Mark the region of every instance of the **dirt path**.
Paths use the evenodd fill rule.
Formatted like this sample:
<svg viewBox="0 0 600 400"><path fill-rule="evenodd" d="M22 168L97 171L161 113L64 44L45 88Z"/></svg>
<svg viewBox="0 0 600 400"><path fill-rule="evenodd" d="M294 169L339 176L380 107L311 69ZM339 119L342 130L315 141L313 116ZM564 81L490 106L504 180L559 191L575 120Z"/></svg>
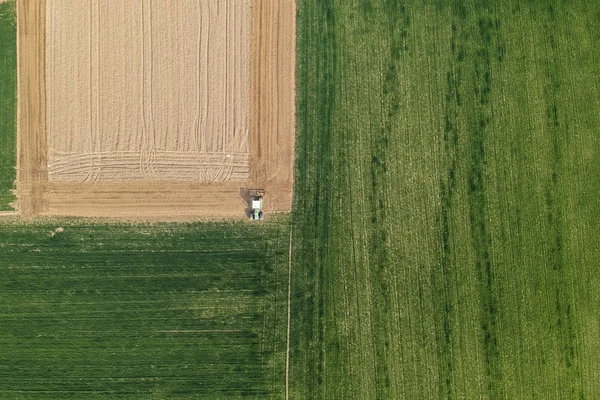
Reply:
<svg viewBox="0 0 600 400"><path fill-rule="evenodd" d="M287 336L286 359L286 400L289 399L289 381L290 347L291 319L291 288L292 266L292 260L293 238L293 232L290 228L289 249L289 254L288 277L288 295L287 326Z"/></svg>

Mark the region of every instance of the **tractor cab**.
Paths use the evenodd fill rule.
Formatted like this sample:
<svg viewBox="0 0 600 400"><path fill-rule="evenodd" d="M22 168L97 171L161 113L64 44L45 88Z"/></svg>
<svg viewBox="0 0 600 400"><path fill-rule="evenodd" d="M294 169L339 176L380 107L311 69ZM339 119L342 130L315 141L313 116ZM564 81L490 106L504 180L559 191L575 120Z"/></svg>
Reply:
<svg viewBox="0 0 600 400"><path fill-rule="evenodd" d="M264 196L264 190L249 190L250 198L250 218L255 221L262 220L263 218Z"/></svg>

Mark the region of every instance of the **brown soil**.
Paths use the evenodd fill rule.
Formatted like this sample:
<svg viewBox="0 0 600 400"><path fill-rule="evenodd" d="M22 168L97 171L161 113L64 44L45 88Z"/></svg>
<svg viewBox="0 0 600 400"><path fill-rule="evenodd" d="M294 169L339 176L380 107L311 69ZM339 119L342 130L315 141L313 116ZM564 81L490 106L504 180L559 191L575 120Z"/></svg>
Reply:
<svg viewBox="0 0 600 400"><path fill-rule="evenodd" d="M296 40L296 9L295 0L253 0L252 33L251 125L252 131L251 152L251 178L252 186L265 188L269 207L278 211L290 211L292 206L294 170L295 124L295 62Z"/></svg>
<svg viewBox="0 0 600 400"><path fill-rule="evenodd" d="M18 55L18 101L17 178L18 208L23 216L27 217L35 215L45 208L42 197L47 179L46 160L47 151L45 126L46 122L45 103L45 0L17 0L18 37L17 41Z"/></svg>
<svg viewBox="0 0 600 400"><path fill-rule="evenodd" d="M48 207L44 215L96 217L140 218L147 219L183 219L191 217L222 218L245 218L244 213L246 206L243 190L238 183L203 184L180 182L164 182L116 181L87 184L69 183L50 183L45 196ZM164 200L168 198L168 205Z"/></svg>
<svg viewBox="0 0 600 400"><path fill-rule="evenodd" d="M295 120L295 2L291 0L189 0L165 3L149 0L130 2L96 2L69 0L70 7L63 7L65 0L18 0L20 63L19 107L19 204L23 215L63 215L146 218L243 217L247 199L244 188L259 187L266 189L265 211L291 211L293 179Z"/></svg>

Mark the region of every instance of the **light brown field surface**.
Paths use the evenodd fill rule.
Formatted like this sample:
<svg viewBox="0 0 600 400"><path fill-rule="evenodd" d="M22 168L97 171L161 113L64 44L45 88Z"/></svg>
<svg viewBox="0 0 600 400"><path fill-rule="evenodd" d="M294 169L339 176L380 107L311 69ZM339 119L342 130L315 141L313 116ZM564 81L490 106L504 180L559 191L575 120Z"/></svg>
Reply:
<svg viewBox="0 0 600 400"><path fill-rule="evenodd" d="M239 184L226 183L210 184L198 184L182 182L170 182L156 183L136 181L101 182L90 186L74 183L49 184L48 190L45 194L48 208L44 215L74 215L88 217L108 217L177 219L194 216L228 218L244 218L244 211L246 204ZM165 206L164 197L169 197L169 204Z"/></svg>
<svg viewBox="0 0 600 400"><path fill-rule="evenodd" d="M169 220L167 219L182 219L186 217L225 218L243 219L250 200L246 183L227 182L213 183L168 182L114 181L89 184L69 183L49 183L43 198L46 208L39 214L43 215L132 218ZM265 213L290 211L286 202L291 193L285 192L286 188L267 185L267 194L264 207Z"/></svg>
<svg viewBox="0 0 600 400"><path fill-rule="evenodd" d="M131 216L168 218L185 216L244 217L244 188L266 188L265 211L290 211L292 199L295 128L294 78L295 54L295 2L291 0L189 0L165 2L154 0L88 2L83 0L19 0L20 21L27 31L18 40L40 60L26 72L21 64L19 73L37 77L38 91L20 81L20 95L33 105L46 105L39 113L40 126L24 138L24 125L19 128L20 146L33 154L19 160L19 169L25 171L29 162L37 172L36 190L19 192L20 207L32 203L27 214L100 216L113 217ZM20 188L27 189L27 174L21 173ZM30 37L33 29L37 34L37 43ZM30 9L41 16L37 19L30 13Z"/></svg>
<svg viewBox="0 0 600 400"><path fill-rule="evenodd" d="M250 84L249 72L251 0L106 1L72 0L47 0L46 60L48 171L50 181L82 182L114 180L191 181L211 182L249 179L249 132Z"/></svg>
<svg viewBox="0 0 600 400"><path fill-rule="evenodd" d="M18 88L17 183L18 207L22 216L33 216L46 208L43 202L43 195L47 178L47 162L45 96L45 0L17 0L17 14Z"/></svg>
<svg viewBox="0 0 600 400"><path fill-rule="evenodd" d="M294 174L295 128L295 78L296 12L295 0L255 0L253 4L252 21L252 52L251 107L251 127L253 134L251 144L251 180L254 187L266 186L268 196L272 196L280 211L291 210Z"/></svg>

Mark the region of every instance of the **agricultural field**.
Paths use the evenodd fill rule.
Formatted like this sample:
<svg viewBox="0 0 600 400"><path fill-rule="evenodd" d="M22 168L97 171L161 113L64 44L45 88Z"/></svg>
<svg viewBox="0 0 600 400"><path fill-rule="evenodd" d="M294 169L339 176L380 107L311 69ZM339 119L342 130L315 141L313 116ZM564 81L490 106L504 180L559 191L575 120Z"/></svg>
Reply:
<svg viewBox="0 0 600 400"><path fill-rule="evenodd" d="M46 5L46 64L48 159L48 181L76 182L114 180L198 181L207 182L250 179L249 145L251 0L212 0L204 1L188 0L169 3L146 1L95 3L83 0L71 0L67 7L64 0L47 0Z"/></svg>
<svg viewBox="0 0 600 400"><path fill-rule="evenodd" d="M383 0L216 0L161 3L153 0L108 4L77 0L36 2L18 0L19 74L28 80L19 86L19 199L22 216L43 216L36 220L0 219L0 398L108 398L403 399L434 398L598 398L600 388L600 112L600 6L591 1ZM293 214L252 225L240 222L142 222L147 218L192 220L201 217L243 218L243 187L266 187L268 211L290 211L294 184ZM0 52L9 51L13 2L0 3L1 30ZM14 171L14 145L0 148L3 161L13 158L2 171ZM127 218L135 222L64 218L73 216ZM1 102L14 102L14 90L0 93ZM234 156L240 163L210 157ZM14 177L0 180L10 190Z"/></svg>
<svg viewBox="0 0 600 400"><path fill-rule="evenodd" d="M0 211L9 211L13 209L11 205L16 200L12 192L15 185L16 173L15 169L16 163L16 114L17 110L16 97L17 86L16 45L16 15L15 5L14 1L0 1Z"/></svg>
<svg viewBox="0 0 600 400"><path fill-rule="evenodd" d="M600 141L600 3L588 1L493 1L299 0L298 4L297 163L294 210L291 382L293 399L537 398L598 398L600 391Z"/></svg>
<svg viewBox="0 0 600 400"><path fill-rule="evenodd" d="M282 399L285 388L285 376L289 243L289 226L286 218L259 225L239 223L167 224L123 224L71 219L41 220L32 223L2 219L0 227L0 399L60 399L75 398L98 399L227 399L231 398Z"/></svg>
<svg viewBox="0 0 600 400"><path fill-rule="evenodd" d="M0 216L0 399L113 399L284 398L286 390L289 320L290 229L288 216L270 215L264 223L252 225L231 219L243 219L248 187L264 187L269 195L265 209L269 212L291 210L294 160L294 122L295 8L292 0L238 1L133 2L37 1L0 1L0 140L0 190L13 188L17 166L20 217ZM16 91L19 95L18 136L16 130Z"/></svg>
<svg viewBox="0 0 600 400"><path fill-rule="evenodd" d="M262 188L271 194L264 208L269 211L287 212L291 210L294 173L295 107L295 0L187 0L167 3L154 0L91 2L83 0L48 0L37 2L19 1L19 72L27 78L27 85L19 85L20 111L18 183L21 215L120 217L124 214L144 219L168 213L176 218L205 217L230 218L234 213L244 218L244 188ZM93 204L81 201L81 193L94 200ZM152 195L158 188L160 196Z"/></svg>
<svg viewBox="0 0 600 400"><path fill-rule="evenodd" d="M294 123L295 9L293 0L235 0L164 2L141 0L135 2L35 1L23 0L0 2L1 123L12 119L12 130L0 131L1 174L7 173L6 189L13 189L16 166L20 217L0 214L0 399L125 398L129 399L226 398L283 399L287 389L289 311L290 219L270 212L291 210L294 161ZM267 222L252 225L242 222L250 187L264 187L269 196L265 203ZM3 77L10 72L14 78L11 91ZM20 100L17 117L15 89Z"/></svg>

